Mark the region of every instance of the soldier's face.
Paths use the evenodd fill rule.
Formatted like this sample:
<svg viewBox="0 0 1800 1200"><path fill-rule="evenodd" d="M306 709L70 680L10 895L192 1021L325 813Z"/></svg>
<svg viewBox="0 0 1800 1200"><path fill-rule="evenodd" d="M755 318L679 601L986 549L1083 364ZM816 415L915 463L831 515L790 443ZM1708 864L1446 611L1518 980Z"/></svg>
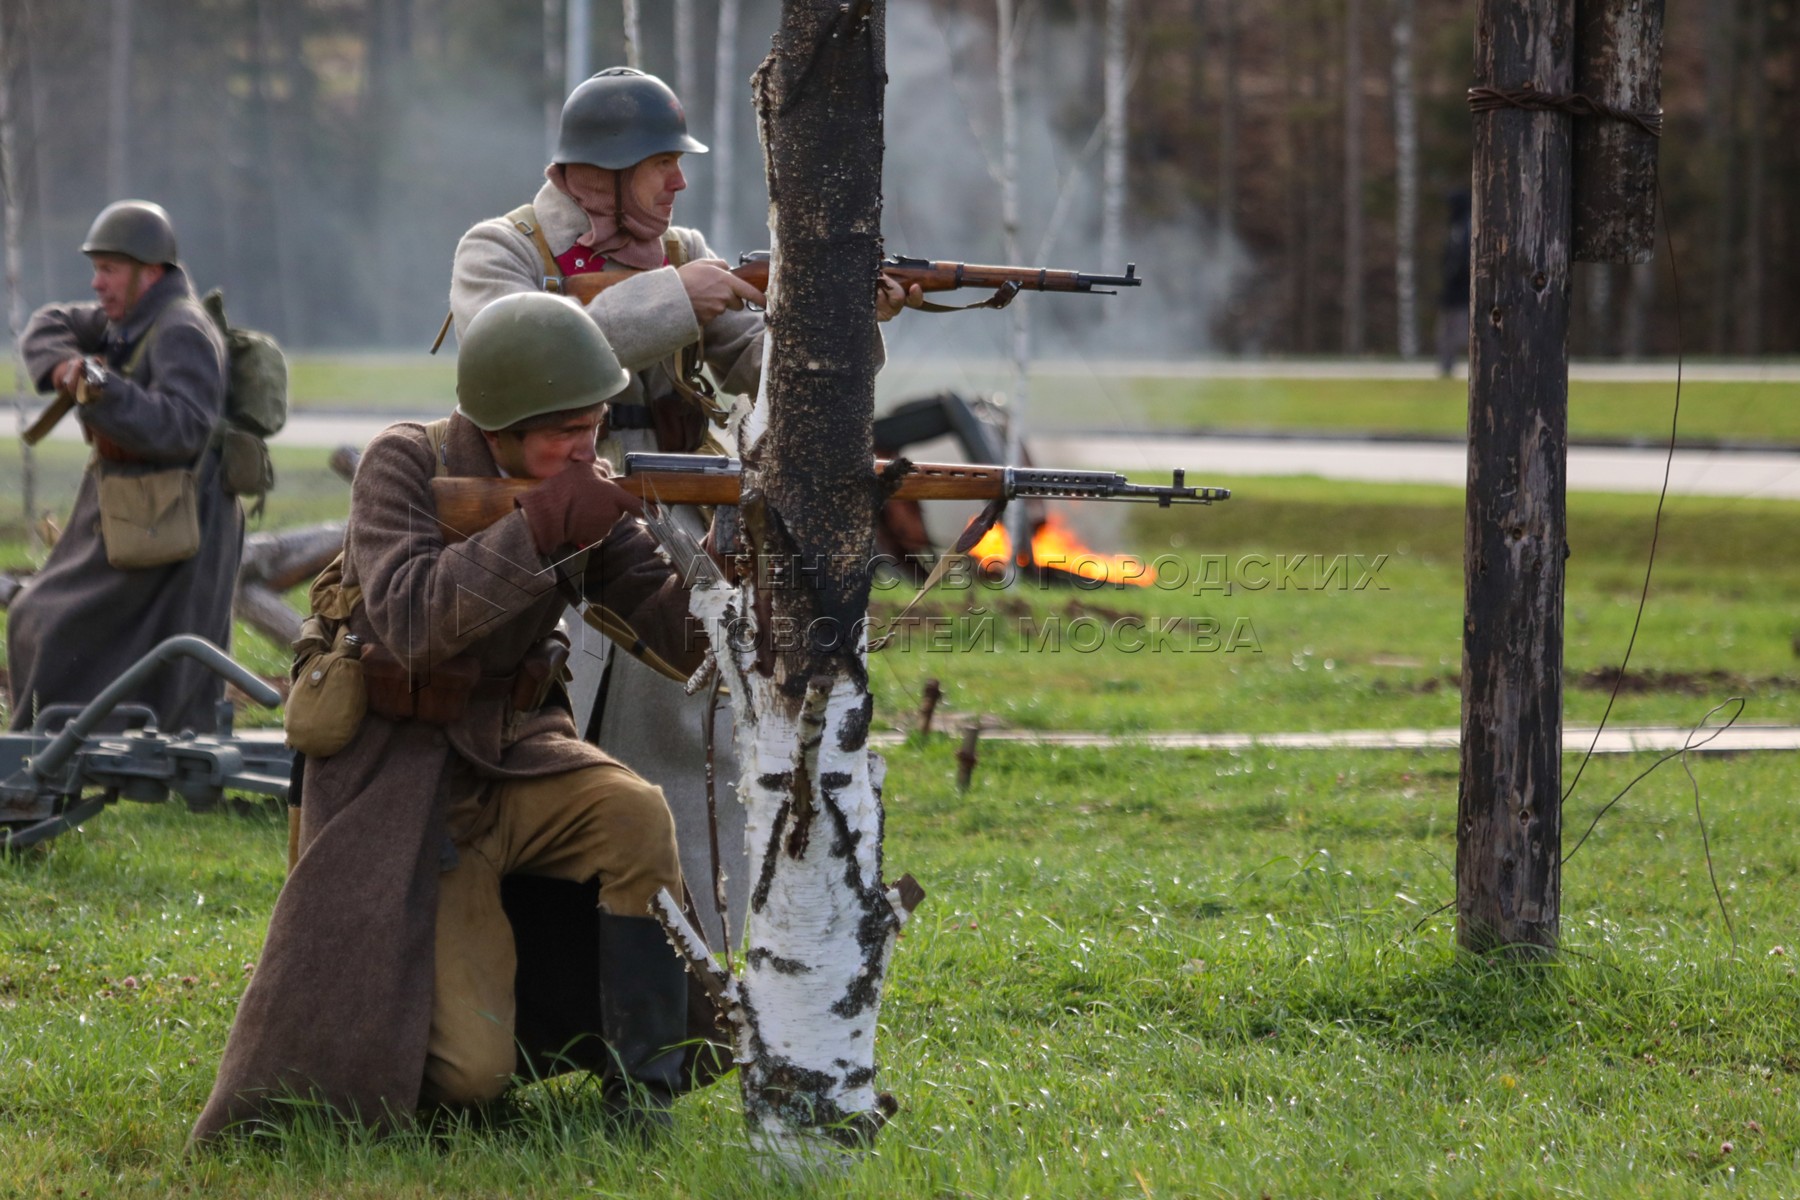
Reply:
<svg viewBox="0 0 1800 1200"><path fill-rule="evenodd" d="M521 433L490 433L484 434L497 464L511 476L538 479L549 479L575 464L592 465L597 459L595 448L604 409L565 422Z"/></svg>
<svg viewBox="0 0 1800 1200"><path fill-rule="evenodd" d="M148 265L121 255L98 253L90 256L93 267L92 288L103 311L109 320L116 322L123 320L146 288L161 278L165 268L160 264Z"/></svg>
<svg viewBox="0 0 1800 1200"><path fill-rule="evenodd" d="M687 187L684 173L680 165L680 153L673 152L654 156L641 162L635 167L630 184L633 199L638 207L655 213L664 220L671 220L676 194Z"/></svg>

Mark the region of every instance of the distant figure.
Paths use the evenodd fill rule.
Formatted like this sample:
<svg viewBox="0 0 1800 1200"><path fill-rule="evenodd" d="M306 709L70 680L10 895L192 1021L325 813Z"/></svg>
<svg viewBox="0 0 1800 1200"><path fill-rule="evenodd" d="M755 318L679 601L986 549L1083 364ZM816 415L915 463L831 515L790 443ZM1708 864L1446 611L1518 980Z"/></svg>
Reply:
<svg viewBox="0 0 1800 1200"><path fill-rule="evenodd" d="M1469 336L1469 315L1471 280L1470 260L1472 231L1470 193L1465 189L1458 189L1448 194L1449 223L1441 267L1443 284L1440 295L1437 325L1438 364L1441 377L1450 377L1458 358L1466 353Z"/></svg>
<svg viewBox="0 0 1800 1200"><path fill-rule="evenodd" d="M178 634L197 634L226 649L244 529L242 506L224 487L219 433L227 394L226 352L221 334L198 300L178 259L175 232L163 208L130 199L110 205L97 216L81 248L92 261L95 302L44 306L33 315L21 339L22 358L37 388L75 402L74 411L95 453L82 478L72 513L47 562L11 606L7 636L15 728L28 728L44 705L88 703L159 642ZM125 699L150 706L165 730L215 731L224 681L195 660L167 664Z"/></svg>

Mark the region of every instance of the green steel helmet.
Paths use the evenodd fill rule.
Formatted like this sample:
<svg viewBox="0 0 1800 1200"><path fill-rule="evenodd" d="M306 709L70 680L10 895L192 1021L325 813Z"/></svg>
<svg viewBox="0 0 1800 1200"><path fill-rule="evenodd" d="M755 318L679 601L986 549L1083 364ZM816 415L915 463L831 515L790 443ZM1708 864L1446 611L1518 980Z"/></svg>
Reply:
<svg viewBox="0 0 1800 1200"><path fill-rule="evenodd" d="M654 155L671 152L706 153L709 148L689 135L683 107L673 91L659 78L628 67L612 67L589 78L573 89L562 110L558 143L552 161L558 164L585 163L609 170L623 170Z"/></svg>
<svg viewBox="0 0 1800 1200"><path fill-rule="evenodd" d="M167 212L157 204L139 200L122 200L109 205L96 217L81 247L83 254L106 253L122 255L147 264L179 265L176 235Z"/></svg>
<svg viewBox="0 0 1800 1200"><path fill-rule="evenodd" d="M524 292L505 296L479 311L460 340L457 364L457 411L485 432L497 432L531 417L594 406L621 392L630 378L592 318L571 299L544 292Z"/></svg>

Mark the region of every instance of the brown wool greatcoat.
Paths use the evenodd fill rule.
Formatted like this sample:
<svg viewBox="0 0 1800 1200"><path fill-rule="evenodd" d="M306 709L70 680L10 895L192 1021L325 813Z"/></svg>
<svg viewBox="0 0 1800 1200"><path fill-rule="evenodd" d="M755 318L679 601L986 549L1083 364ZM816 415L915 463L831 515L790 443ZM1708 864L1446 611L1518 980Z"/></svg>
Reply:
<svg viewBox="0 0 1800 1200"><path fill-rule="evenodd" d="M335 756L307 761L299 859L278 900L259 964L242 999L210 1099L193 1133L207 1141L238 1122L273 1116L272 1096L314 1096L368 1124L404 1122L418 1103L431 1013L437 876L450 849L443 820L450 805L500 780L538 777L613 761L576 735L570 715L558 706L515 714L507 697L475 694L462 717L444 728L368 715L351 743ZM568 603L555 575L622 615L645 641L673 660L697 667L701 649L689 639L685 594L642 525L624 520L598 548L552 564L538 553L521 512L448 548L434 519L429 485L436 465L423 426L402 422L370 442L356 474L346 538L345 582L361 584L364 599L352 627L393 651L419 674L457 654L475 653L486 677L511 675L529 650L553 630ZM479 431L460 416L453 418L443 453L449 475L490 477L499 473Z"/></svg>
<svg viewBox="0 0 1800 1200"><path fill-rule="evenodd" d="M109 565L98 527L97 464L88 466L65 530L46 563L10 607L7 640L15 729L31 725L35 707L90 701L156 644L176 634L196 634L228 649L232 604L245 526L241 506L220 485L220 451L207 447L224 408L226 386L224 342L206 314L195 304L185 272L174 267L146 291L122 323L112 324L96 303L45 306L34 314L20 341L29 378L46 391L55 366L75 355L100 354L115 370L101 396L76 411L84 427L141 463L105 463L106 471L139 473L200 464L196 486L201 549L193 558L160 567L123 570ZM224 682L196 660L182 659L164 666L127 700L151 706L166 730L213 731ZM117 374L154 326L155 332L129 380Z"/></svg>

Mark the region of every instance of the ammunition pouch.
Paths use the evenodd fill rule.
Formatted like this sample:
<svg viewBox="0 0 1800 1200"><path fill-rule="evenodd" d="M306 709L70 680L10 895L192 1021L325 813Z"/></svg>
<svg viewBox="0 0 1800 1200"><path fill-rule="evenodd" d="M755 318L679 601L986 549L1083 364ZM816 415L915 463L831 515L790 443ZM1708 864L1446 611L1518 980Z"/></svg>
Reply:
<svg viewBox="0 0 1800 1200"><path fill-rule="evenodd" d="M228 422L223 425L219 437L221 452L221 482L225 493L235 496L262 496L274 486L274 470L267 444L263 438L250 431Z"/></svg>
<svg viewBox="0 0 1800 1200"><path fill-rule="evenodd" d="M303 623L301 637L295 642L296 656L291 690L283 713L287 745L308 757L325 758L338 753L349 743L362 723L368 704L361 659L362 643L347 627L314 614Z"/></svg>
<svg viewBox="0 0 1800 1200"><path fill-rule="evenodd" d="M97 498L102 539L108 564L119 569L144 569L172 564L194 557L201 547L195 469L180 468L143 472L110 468L103 464L96 469Z"/></svg>
<svg viewBox="0 0 1800 1200"><path fill-rule="evenodd" d="M383 646L372 644L362 647L361 660L370 711L390 720L417 720L433 725L446 726L462 718L471 696L482 682L479 661L469 654L430 664L426 670L414 670Z"/></svg>

